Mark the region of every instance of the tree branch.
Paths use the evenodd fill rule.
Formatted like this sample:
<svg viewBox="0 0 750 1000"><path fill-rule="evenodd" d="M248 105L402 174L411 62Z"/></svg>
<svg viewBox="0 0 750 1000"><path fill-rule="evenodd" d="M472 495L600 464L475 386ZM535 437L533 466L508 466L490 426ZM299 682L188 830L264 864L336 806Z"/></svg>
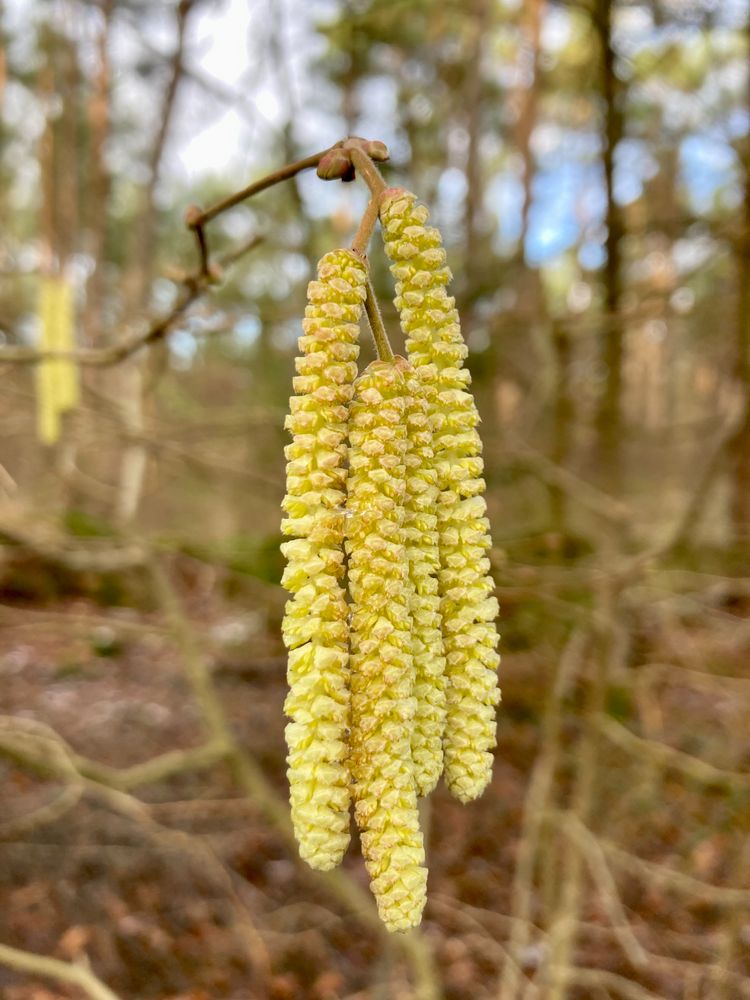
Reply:
<svg viewBox="0 0 750 1000"><path fill-rule="evenodd" d="M173 307L168 313L152 320L144 332L124 336L113 344L100 348L80 349L72 351L42 351L32 348L11 346L0 348L0 363L27 364L37 364L41 361L55 359L70 359L83 366L106 367L118 364L142 348L164 339L176 322L215 282L214 275L200 274L186 276L181 283L181 290ZM224 267L231 265L243 255L261 243L263 238L255 237L230 253L221 261Z"/></svg>
<svg viewBox="0 0 750 1000"><path fill-rule="evenodd" d="M600 715L596 722L597 728L608 740L627 752L652 759L666 767L672 768L681 772L689 778L701 784L736 789L750 789L750 773L737 772L723 769L677 749L662 743L640 737L613 719L605 715Z"/></svg>
<svg viewBox="0 0 750 1000"><path fill-rule="evenodd" d="M118 996L111 990L92 972L84 966L66 962L0 944L0 963L16 971L57 981L79 987L93 1000L119 1000Z"/></svg>

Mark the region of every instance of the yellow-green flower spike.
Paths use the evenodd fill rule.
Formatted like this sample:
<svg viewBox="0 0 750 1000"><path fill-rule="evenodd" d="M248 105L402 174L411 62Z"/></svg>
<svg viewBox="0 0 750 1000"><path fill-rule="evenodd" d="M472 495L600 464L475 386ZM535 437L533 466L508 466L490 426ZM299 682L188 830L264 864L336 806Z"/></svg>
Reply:
<svg viewBox="0 0 750 1000"><path fill-rule="evenodd" d="M477 430L479 419L469 388L471 375L462 365L467 353L454 300L445 290L451 276L439 231L426 225L428 213L412 194L399 188L386 191L379 206L386 248L396 282L396 303L407 340L409 360L431 381L436 392L430 404L435 462L439 488L438 519L440 562L439 581L447 680L447 713L444 740L445 774L450 791L464 802L479 796L491 779L492 753L496 740L495 706L499 700L496 617L498 612L488 555L491 544L485 504L481 443Z"/></svg>
<svg viewBox="0 0 750 1000"><path fill-rule="evenodd" d="M393 362L375 361L357 381L350 416L350 440L347 512L347 548L352 606L351 631L351 674L352 706L351 759L356 820L361 833L362 849L381 919L390 931L403 930L419 924L426 897L427 870L424 866L424 845L419 823L410 737L415 711L409 576L404 541L407 436L405 419L407 403L405 377Z"/></svg>
<svg viewBox="0 0 750 1000"><path fill-rule="evenodd" d="M284 709L292 721L286 727L292 822L302 857L314 868L327 871L339 863L349 843L350 777L347 738L350 714L348 631L348 606L343 582L344 562L343 553L348 411L357 370L359 320L365 295L366 271L361 261L348 251L340 250L327 254L318 265L318 280L310 282L294 388L297 395L290 400L291 413L285 425L294 437L287 449L287 493L282 505L286 513L281 532L293 538L281 546L288 563L281 584L294 595L286 606L282 630L288 650L288 694Z"/></svg>
<svg viewBox="0 0 750 1000"><path fill-rule="evenodd" d="M396 358L396 364L405 376L408 397L406 416L407 435L405 516L403 529L411 587L412 643L415 679L414 693L416 702L411 742L417 793L424 797L435 787L443 770L443 736L446 716L445 665L438 588L439 555L436 506L438 493L428 406L428 392L434 393L425 368L416 369L402 358Z"/></svg>

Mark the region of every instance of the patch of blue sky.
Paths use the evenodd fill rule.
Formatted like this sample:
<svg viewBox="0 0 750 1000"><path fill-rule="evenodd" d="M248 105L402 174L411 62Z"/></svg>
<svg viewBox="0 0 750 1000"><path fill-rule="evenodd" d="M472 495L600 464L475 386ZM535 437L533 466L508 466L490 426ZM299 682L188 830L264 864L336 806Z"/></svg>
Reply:
<svg viewBox="0 0 750 1000"><path fill-rule="evenodd" d="M526 259L533 267L549 262L575 244L580 235L580 223L578 209L578 197L591 173L585 165L572 160L564 161L538 171L532 187L532 202L529 214L529 222L524 249Z"/></svg>
<svg viewBox="0 0 750 1000"><path fill-rule="evenodd" d="M643 194L643 185L645 181L654 177L658 171L658 163L650 152L646 143L641 140L626 138L617 147L615 157L614 182L614 190L615 200L620 204L625 205L638 199Z"/></svg>
<svg viewBox="0 0 750 1000"><path fill-rule="evenodd" d="M258 316L253 313L244 313L237 321L234 326L233 332L234 338L241 346L248 347L255 343L259 336L262 328L261 322Z"/></svg>
<svg viewBox="0 0 750 1000"><path fill-rule="evenodd" d="M505 171L496 175L489 184L485 196L485 204L487 211L494 215L497 220L494 243L498 254L512 254L521 235L522 223L523 184L515 171Z"/></svg>
<svg viewBox="0 0 750 1000"><path fill-rule="evenodd" d="M723 188L730 188L737 183L737 162L734 150L724 141L716 138L705 132L685 137L680 145L679 156L680 176L686 188L692 206L696 212L706 212L710 210L718 192Z"/></svg>
<svg viewBox="0 0 750 1000"><path fill-rule="evenodd" d="M727 136L731 138L738 138L746 135L750 129L750 115L746 109L736 107L730 109L725 120Z"/></svg>

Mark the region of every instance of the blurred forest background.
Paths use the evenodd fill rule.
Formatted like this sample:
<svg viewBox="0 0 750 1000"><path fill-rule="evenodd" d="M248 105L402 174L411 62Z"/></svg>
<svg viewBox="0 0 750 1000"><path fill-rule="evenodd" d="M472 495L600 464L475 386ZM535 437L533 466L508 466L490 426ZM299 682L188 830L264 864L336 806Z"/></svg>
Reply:
<svg viewBox="0 0 750 1000"><path fill-rule="evenodd" d="M0 994L9 1000L91 997L128 1000L495 998L499 1000L732 1000L750 995L750 11L740 0L187 0L4 0L0 5L0 711ZM283 427L307 283L322 252L349 243L367 199L363 184L319 181L313 170L239 205L205 227L218 278L199 273L196 242L183 220L191 202L206 207L281 165L322 149L350 133L387 142L386 180L417 190L446 237L483 426L503 655L499 742L493 782L481 801L461 807L441 787L429 803L430 899L420 933L388 938L379 930L356 849L330 877L304 869L289 838L284 770L279 508L284 489ZM399 346L391 283L376 233L370 256L387 321ZM74 338L76 368L39 360L39 351ZM66 372L66 397L48 406L54 372Z"/></svg>

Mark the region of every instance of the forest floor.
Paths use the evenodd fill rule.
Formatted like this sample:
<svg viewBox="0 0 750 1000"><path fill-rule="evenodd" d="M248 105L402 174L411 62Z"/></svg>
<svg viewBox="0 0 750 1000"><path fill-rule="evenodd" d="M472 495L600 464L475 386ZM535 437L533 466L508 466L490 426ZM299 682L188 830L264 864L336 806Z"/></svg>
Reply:
<svg viewBox="0 0 750 1000"><path fill-rule="evenodd" d="M4 813L0 829L0 942L69 961L90 960L92 969L124 1000L319 1000L412 997L408 975L399 956L298 864L282 836L239 790L226 763L184 772L135 791L148 806L148 822L116 809L86 786L66 798L65 785L8 761L0 764ZM109 607L83 598L1 606L0 673L3 713L26 725L48 724L78 755L121 769L206 740L200 716L186 681L182 656L155 611ZM504 654L500 741L492 784L480 801L463 807L441 786L429 800L429 900L423 925L448 999L496 997L510 930L511 897L525 799L539 744L551 648L531 646ZM577 966L619 975L645 991L631 996L675 998L741 997L750 983L750 909L740 906L730 921L723 901L642 876L616 877L624 918L649 959L637 969L625 952L602 884L586 876L576 956ZM593 821L600 831L642 859L665 866L703 884L734 886L749 864L736 840L748 818L747 795L699 786L674 772L638 771L638 781L615 754L603 760L601 788ZM209 657L212 676L237 738L281 797L285 797L283 718L285 662L272 614L198 590L187 596L189 615ZM729 731L748 742L748 693L738 687L701 689L673 681L650 701L667 735L687 752L714 752ZM741 679L750 651L750 638L738 649L735 633L695 623L672 634L666 649L661 633L644 637L636 654L645 662L675 659L674 643L703 644L703 660L720 674L732 669ZM0 969L0 995L6 1000L49 1000L84 996L74 988ZM535 930L522 955L523 972L531 981L547 955L543 929L549 917L543 873L531 907ZM614 979L572 989L571 997L629 996ZM344 865L362 889L368 882L355 838ZM563 720L563 739L573 740L579 727L575 694ZM632 692L625 692L611 711L635 727ZM554 825L545 829L552 858L560 847ZM567 764L557 776L563 793L569 779ZM733 933L736 952L725 955Z"/></svg>

